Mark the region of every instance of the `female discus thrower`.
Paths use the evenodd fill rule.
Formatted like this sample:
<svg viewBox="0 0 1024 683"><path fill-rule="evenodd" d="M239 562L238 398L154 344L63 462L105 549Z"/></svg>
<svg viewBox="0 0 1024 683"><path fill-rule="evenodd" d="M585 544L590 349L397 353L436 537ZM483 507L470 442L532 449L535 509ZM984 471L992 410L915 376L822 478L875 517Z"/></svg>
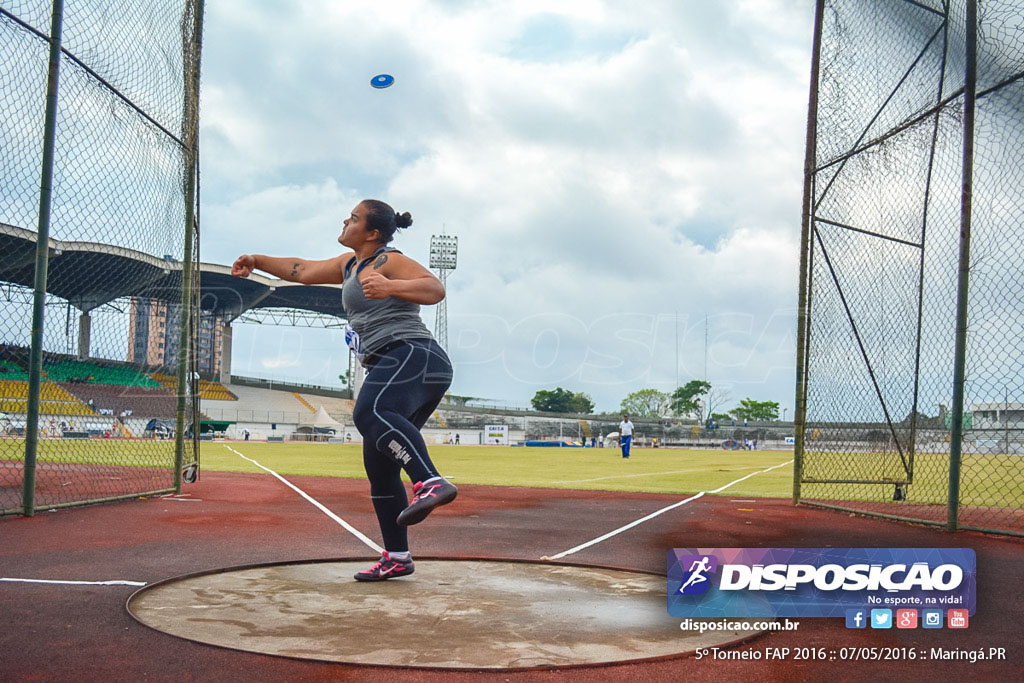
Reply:
<svg viewBox="0 0 1024 683"><path fill-rule="evenodd" d="M442 283L423 266L386 245L393 240L396 229L412 225L410 213L397 214L388 204L377 200L363 200L352 210L337 241L353 251L321 261L243 254L233 264L232 275L246 277L258 269L289 281L307 284L342 284L342 299L349 321L345 340L368 370L352 415L363 440L363 460L386 551L373 567L354 575L358 581L377 581L410 575L414 570L407 539L407 526L422 522L434 508L452 502L458 489L436 472L420 431L452 382L452 366L444 350L436 343L419 316L420 304L436 304L446 296ZM400 476L403 468L415 485L411 504Z"/></svg>

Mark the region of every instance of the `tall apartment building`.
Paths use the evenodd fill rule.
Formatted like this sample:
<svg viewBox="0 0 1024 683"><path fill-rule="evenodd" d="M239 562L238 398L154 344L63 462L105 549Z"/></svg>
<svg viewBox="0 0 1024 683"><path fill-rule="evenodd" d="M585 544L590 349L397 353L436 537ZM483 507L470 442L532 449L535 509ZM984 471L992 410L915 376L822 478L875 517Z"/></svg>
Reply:
<svg viewBox="0 0 1024 683"><path fill-rule="evenodd" d="M139 365L168 367L176 365L181 321L180 304L172 304L161 300L132 297L130 308L128 361ZM217 317L201 310L198 321L197 368L201 374L217 375L220 371L222 325Z"/></svg>

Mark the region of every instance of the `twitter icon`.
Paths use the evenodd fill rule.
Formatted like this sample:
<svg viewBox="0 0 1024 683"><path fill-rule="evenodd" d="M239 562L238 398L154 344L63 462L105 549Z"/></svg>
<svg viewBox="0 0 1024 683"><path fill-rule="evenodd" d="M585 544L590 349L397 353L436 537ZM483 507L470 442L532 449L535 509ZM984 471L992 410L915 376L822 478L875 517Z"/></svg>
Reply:
<svg viewBox="0 0 1024 683"><path fill-rule="evenodd" d="M892 629L892 611L889 609L871 609L871 627L877 629Z"/></svg>

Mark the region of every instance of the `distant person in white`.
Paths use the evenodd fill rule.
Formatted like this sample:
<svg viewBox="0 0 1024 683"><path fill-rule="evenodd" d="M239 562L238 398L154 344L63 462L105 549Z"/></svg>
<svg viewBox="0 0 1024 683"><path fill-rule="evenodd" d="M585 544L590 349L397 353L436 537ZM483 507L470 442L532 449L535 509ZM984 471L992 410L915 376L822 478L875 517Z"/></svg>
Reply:
<svg viewBox="0 0 1024 683"><path fill-rule="evenodd" d="M630 420L628 415L623 415L623 420L619 426L619 440L623 459L628 459L630 456L630 449L633 432L633 425Z"/></svg>

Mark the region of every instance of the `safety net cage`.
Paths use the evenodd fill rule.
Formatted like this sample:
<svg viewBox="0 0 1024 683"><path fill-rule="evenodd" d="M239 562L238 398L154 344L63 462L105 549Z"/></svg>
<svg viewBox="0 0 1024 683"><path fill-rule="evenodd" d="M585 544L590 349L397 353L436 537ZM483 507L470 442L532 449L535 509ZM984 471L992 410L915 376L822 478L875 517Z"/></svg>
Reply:
<svg viewBox="0 0 1024 683"><path fill-rule="evenodd" d="M1024 0L822 0L817 3L808 133L798 334L795 501L958 528L972 528L1011 534L1024 534L1024 266L1024 200Z"/></svg>
<svg viewBox="0 0 1024 683"><path fill-rule="evenodd" d="M197 128L202 5L200 0L144 0L128 3L105 0L0 0L0 451L0 513L32 514L39 509L180 490L182 471L198 461L198 396L194 371L199 231ZM152 377L157 372L173 375L177 381L160 383Z"/></svg>

